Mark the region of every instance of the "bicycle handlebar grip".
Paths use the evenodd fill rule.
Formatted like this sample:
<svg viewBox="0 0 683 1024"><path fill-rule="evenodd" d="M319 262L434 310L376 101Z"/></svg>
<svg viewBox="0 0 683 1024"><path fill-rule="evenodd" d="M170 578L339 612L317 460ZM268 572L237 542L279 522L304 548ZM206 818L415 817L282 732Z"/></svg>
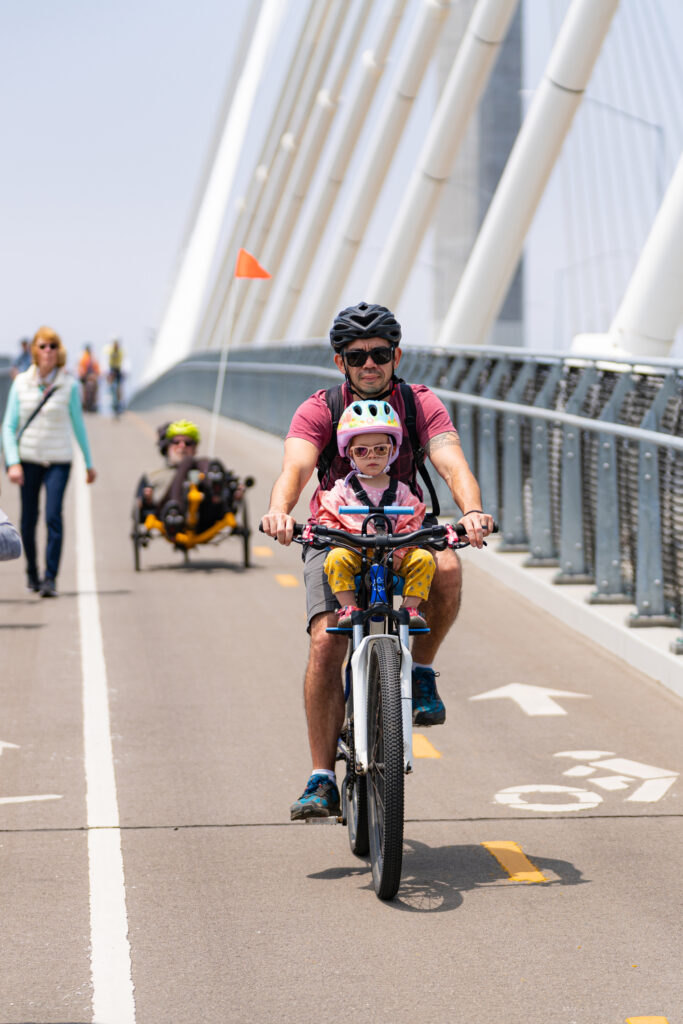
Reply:
<svg viewBox="0 0 683 1024"><path fill-rule="evenodd" d="M304 524L295 523L293 531L293 537L300 537L302 532L304 528ZM264 533L263 526L260 522L258 528L259 532Z"/></svg>

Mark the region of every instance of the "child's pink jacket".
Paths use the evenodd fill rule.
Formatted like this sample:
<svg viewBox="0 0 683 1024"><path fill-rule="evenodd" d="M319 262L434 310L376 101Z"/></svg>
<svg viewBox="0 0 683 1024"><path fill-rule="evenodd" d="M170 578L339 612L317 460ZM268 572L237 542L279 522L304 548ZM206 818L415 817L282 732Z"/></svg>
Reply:
<svg viewBox="0 0 683 1024"><path fill-rule="evenodd" d="M323 525L360 534L363 516L358 514L340 514L338 510L340 506L349 505L357 506L361 503L350 483L346 484L343 479L339 479L330 490L318 492L317 499L318 510L314 521ZM409 533L419 529L422 525L427 507L417 496L413 494L407 484L399 481L395 503L396 505L413 508L415 512L411 515L390 516L394 533ZM361 483L373 505L380 501L384 489L371 486L362 479ZM394 551L394 565L398 565L408 549L404 548ZM369 526L369 532L376 532L372 522Z"/></svg>

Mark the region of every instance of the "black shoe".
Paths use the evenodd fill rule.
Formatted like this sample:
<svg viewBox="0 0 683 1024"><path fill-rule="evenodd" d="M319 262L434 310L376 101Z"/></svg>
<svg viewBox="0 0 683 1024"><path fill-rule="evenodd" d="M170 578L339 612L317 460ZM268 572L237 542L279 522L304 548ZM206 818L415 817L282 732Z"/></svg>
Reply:
<svg viewBox="0 0 683 1024"><path fill-rule="evenodd" d="M26 586L27 590L37 593L41 591L41 584L37 572L30 572L30 570L27 574L27 581Z"/></svg>
<svg viewBox="0 0 683 1024"><path fill-rule="evenodd" d="M56 584L54 579L48 578L46 576L40 588L41 596L44 598L48 598L57 597Z"/></svg>

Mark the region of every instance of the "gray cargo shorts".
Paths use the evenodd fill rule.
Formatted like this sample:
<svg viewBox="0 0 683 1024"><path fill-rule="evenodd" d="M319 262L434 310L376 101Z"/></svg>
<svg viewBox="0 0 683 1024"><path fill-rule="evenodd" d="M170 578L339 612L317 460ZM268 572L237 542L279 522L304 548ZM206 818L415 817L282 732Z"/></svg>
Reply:
<svg viewBox="0 0 683 1024"><path fill-rule="evenodd" d="M312 618L317 614L334 611L339 605L330 588L324 569L324 564L328 551L307 547L304 552L304 580L306 595L307 619L309 632Z"/></svg>

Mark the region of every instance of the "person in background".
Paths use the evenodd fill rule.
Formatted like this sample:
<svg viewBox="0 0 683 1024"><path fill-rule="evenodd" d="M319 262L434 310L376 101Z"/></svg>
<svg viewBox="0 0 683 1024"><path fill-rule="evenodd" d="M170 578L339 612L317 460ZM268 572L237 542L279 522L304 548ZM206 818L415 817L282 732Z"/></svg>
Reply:
<svg viewBox="0 0 683 1024"><path fill-rule="evenodd" d="M37 332L31 344L32 366L16 377L11 386L2 427L2 438L9 479L21 488L21 533L27 565L27 585L29 590L41 593L44 598L57 596L56 583L61 554L63 533L62 503L72 463L72 432L76 438L85 459L87 484L96 479L82 414L78 383L65 369L66 351L59 336L51 327L43 326ZM45 486L45 512L47 529L46 570L43 580L39 578L35 535L39 511L39 495Z"/></svg>
<svg viewBox="0 0 683 1024"><path fill-rule="evenodd" d="M82 389L82 404L84 411L97 412L98 383L100 374L100 366L93 354L91 344L86 344L79 360L77 373Z"/></svg>
<svg viewBox="0 0 683 1024"><path fill-rule="evenodd" d="M229 510L233 510L249 484L240 480L218 460L196 456L201 434L195 422L179 419L159 427L157 445L165 464L143 474L137 486L136 497L140 520L143 524L148 513L152 513L163 522L168 536L172 539L185 525L186 500L185 493L188 474L195 468L203 475L198 487L205 496L200 509L198 532L208 529Z"/></svg>
<svg viewBox="0 0 683 1024"><path fill-rule="evenodd" d="M23 338L20 342L21 351L14 361L9 372L12 380L21 372L23 372L30 367L32 361L31 357L30 342L29 338Z"/></svg>
<svg viewBox="0 0 683 1024"><path fill-rule="evenodd" d="M124 352L118 337L113 337L110 344L104 349L108 367L107 377L112 397L112 411L117 415L122 411L123 403L122 383L124 372Z"/></svg>

